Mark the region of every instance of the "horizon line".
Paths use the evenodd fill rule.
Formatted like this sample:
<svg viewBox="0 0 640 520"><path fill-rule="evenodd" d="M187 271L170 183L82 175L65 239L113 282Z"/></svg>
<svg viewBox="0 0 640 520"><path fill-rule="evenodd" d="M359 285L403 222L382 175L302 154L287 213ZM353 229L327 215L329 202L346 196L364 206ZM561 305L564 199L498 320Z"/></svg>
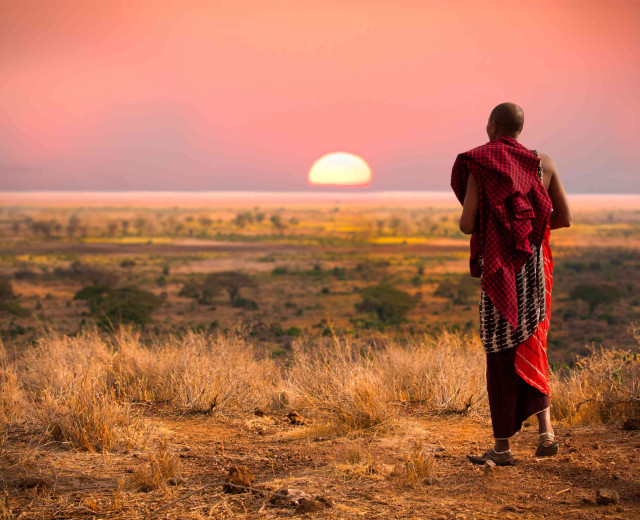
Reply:
<svg viewBox="0 0 640 520"><path fill-rule="evenodd" d="M386 193L392 193L414 195L424 194L441 195L455 197L452 190L426 190L404 189L378 189L356 190L348 189L340 190L336 189L326 190L271 190L267 189L245 190L234 189L204 190L138 189L129 190L125 189L103 190L88 189L84 190L73 189L47 190L0 190L0 195L36 194L40 195L71 194L101 194L105 195L114 194L138 194L142 195L165 194L185 194L201 196L216 194L281 194L330 195L334 194L359 195ZM623 196L627 197L640 196L640 192L573 192L567 191L567 195L578 196Z"/></svg>

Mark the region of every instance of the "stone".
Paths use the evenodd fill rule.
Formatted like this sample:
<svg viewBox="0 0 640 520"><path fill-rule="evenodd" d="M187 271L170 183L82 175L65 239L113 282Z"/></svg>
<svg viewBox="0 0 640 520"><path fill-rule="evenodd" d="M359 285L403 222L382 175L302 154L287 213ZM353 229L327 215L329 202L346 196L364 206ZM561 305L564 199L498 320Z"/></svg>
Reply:
<svg viewBox="0 0 640 520"><path fill-rule="evenodd" d="M258 407L256 407L254 411L254 415L261 417L265 416L265 411L262 409Z"/></svg>
<svg viewBox="0 0 640 520"><path fill-rule="evenodd" d="M299 503L295 510L295 514L303 514L315 512L319 510L320 508L319 504L313 499L302 498Z"/></svg>
<svg viewBox="0 0 640 520"><path fill-rule="evenodd" d="M316 502L317 502L326 508L330 508L333 507L333 501L329 498L324 496L318 495L315 498Z"/></svg>
<svg viewBox="0 0 640 520"><path fill-rule="evenodd" d="M304 425L305 423L305 419L299 414L294 410L291 410L287 415L287 416L292 424L299 425Z"/></svg>
<svg viewBox="0 0 640 520"><path fill-rule="evenodd" d="M251 491L246 487L251 487L255 481L255 477L251 471L246 466L234 465L229 469L229 473L227 479L227 483L223 485L223 491L234 494L247 492Z"/></svg>
<svg viewBox="0 0 640 520"><path fill-rule="evenodd" d="M596 491L596 503L602 505L617 504L620 499L619 495L617 491L605 488L601 488Z"/></svg>
<svg viewBox="0 0 640 520"><path fill-rule="evenodd" d="M485 477L488 478L495 476L497 473L498 467L495 463L495 462L491 460L487 460L484 464L483 466L484 472Z"/></svg>
<svg viewBox="0 0 640 520"><path fill-rule="evenodd" d="M303 491L295 489L281 488L275 492L275 494L271 496L270 501L273 504L277 505L298 506L303 499L311 500L313 498L311 496Z"/></svg>

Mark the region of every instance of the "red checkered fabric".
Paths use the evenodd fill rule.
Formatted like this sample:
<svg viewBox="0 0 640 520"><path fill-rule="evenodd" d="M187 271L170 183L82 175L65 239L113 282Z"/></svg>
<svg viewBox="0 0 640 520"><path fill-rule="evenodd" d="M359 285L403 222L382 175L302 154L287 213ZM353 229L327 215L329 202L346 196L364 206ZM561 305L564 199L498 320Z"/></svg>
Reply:
<svg viewBox="0 0 640 520"><path fill-rule="evenodd" d="M516 274L525 264L532 254L531 245L540 246L552 211L552 203L538 176L539 157L511 137L502 137L457 156L452 172L451 185L460 203L464 203L468 177L471 172L479 183L479 211L477 227L471 238L470 272L472 276L482 278L481 286L500 313L515 330L518 323L518 302L516 284Z"/></svg>

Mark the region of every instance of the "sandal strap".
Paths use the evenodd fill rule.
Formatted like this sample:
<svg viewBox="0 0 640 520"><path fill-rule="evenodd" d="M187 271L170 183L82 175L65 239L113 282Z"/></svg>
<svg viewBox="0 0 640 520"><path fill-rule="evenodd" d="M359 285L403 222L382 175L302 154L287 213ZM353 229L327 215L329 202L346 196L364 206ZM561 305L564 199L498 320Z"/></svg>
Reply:
<svg viewBox="0 0 640 520"><path fill-rule="evenodd" d="M552 441L555 440L555 434L553 433L544 432L539 434L540 438L541 441L548 440Z"/></svg>

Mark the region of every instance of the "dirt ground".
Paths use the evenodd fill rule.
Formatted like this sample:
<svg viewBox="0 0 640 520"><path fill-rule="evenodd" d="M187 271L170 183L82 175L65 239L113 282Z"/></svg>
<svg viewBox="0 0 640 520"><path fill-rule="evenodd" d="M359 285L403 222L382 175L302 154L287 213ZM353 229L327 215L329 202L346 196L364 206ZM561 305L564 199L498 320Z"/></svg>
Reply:
<svg viewBox="0 0 640 520"><path fill-rule="evenodd" d="M72 452L57 444L41 441L38 450L28 447L39 441L21 431L10 431L0 451L0 468L7 491L5 517L0 503L0 518L39 519L69 518L262 519L302 517L334 519L574 519L640 519L640 431L624 431L620 424L592 427L556 426L560 450L556 457L543 459L534 457L537 432L533 424L525 427L512 446L518 460L516 466L488 469L468 463L466 454L481 453L491 442L488 417L427 416L418 408L403 407L393 431L361 434L352 438L328 436L312 424L295 426L284 413L259 415L248 413L226 418L205 416L177 416L158 410L145 412L155 438L164 437L178 462L178 473L165 487L147 492L132 490L126 483L136 471L149 465L150 453L131 450L107 454ZM217 484L187 497L190 492L226 479L230 466L243 465L256 477L252 487L269 491L288 489L289 496L308 496L313 505L308 511L284 499L280 502L261 492L227 493ZM417 440L432 465L418 482L409 482L407 460L415 462L411 454ZM601 505L596 502L596 491L602 487L618 492L620 498L617 504ZM157 509L178 501L156 514Z"/></svg>

